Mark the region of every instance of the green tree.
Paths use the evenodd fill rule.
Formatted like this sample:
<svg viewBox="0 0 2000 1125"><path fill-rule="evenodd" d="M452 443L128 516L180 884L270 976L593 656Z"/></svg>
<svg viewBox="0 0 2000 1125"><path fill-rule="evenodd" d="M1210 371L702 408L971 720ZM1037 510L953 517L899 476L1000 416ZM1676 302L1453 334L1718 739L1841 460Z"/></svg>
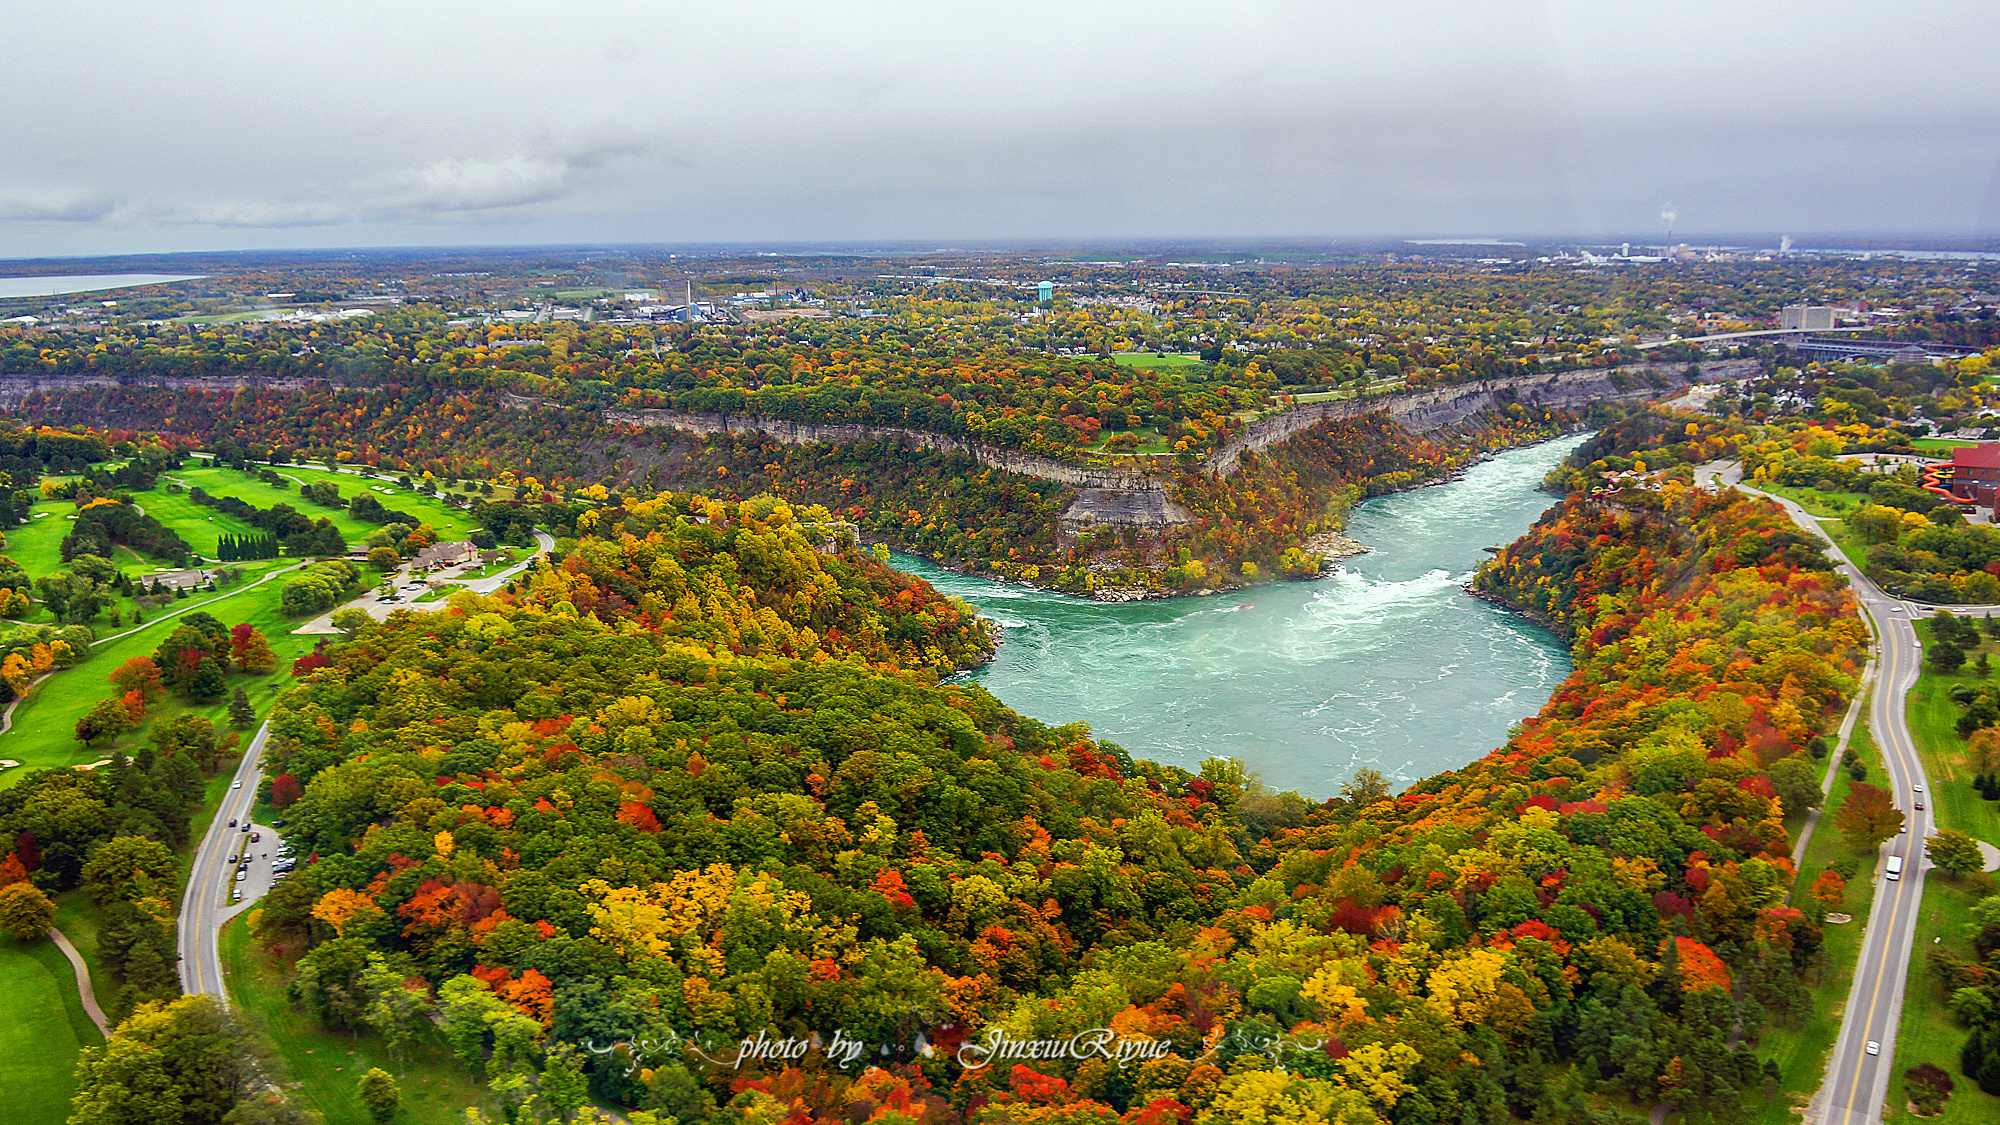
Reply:
<svg viewBox="0 0 2000 1125"><path fill-rule="evenodd" d="M213 772L217 764L219 745L214 726L208 719L198 715L184 714L167 724L154 726L151 738L162 758L185 753L205 772Z"/></svg>
<svg viewBox="0 0 2000 1125"><path fill-rule="evenodd" d="M400 1091L393 1077L387 1072L379 1068L370 1068L358 1081L358 1093L372 1120L378 1125L388 1125L395 1117L399 1107Z"/></svg>
<svg viewBox="0 0 2000 1125"><path fill-rule="evenodd" d="M214 703L224 699L227 689L219 663L211 659L203 659L188 680L187 691L190 699L198 703Z"/></svg>
<svg viewBox="0 0 2000 1125"><path fill-rule="evenodd" d="M56 913L55 904L38 888L29 882L18 882L0 888L0 929L4 929L18 941L31 941L41 936L53 923Z"/></svg>
<svg viewBox="0 0 2000 1125"><path fill-rule="evenodd" d="M145 837L126 835L114 837L99 844L91 852L82 872L84 882L95 902L104 906L117 900L164 892L170 894L178 873L176 857L166 845Z"/></svg>
<svg viewBox="0 0 2000 1125"><path fill-rule="evenodd" d="M1981 870L1984 866L1984 858L1976 841L1965 833L1951 828L1942 828L1926 841L1926 852L1933 865L1955 877L1969 872Z"/></svg>
<svg viewBox="0 0 2000 1125"><path fill-rule="evenodd" d="M1391 790L1384 777L1380 772L1371 768L1361 768L1356 771L1351 781L1342 787L1342 796L1356 809L1364 808L1391 796Z"/></svg>
<svg viewBox="0 0 2000 1125"><path fill-rule="evenodd" d="M489 1017L506 1005L491 993L485 983L470 975L460 974L445 981L440 991L440 1007L443 1017L442 1033L456 1056L475 1076L481 1062L488 1032Z"/></svg>
<svg viewBox="0 0 2000 1125"><path fill-rule="evenodd" d="M582 1061L576 1048L567 1043L555 1043L549 1047L538 1084L540 1095L557 1120L566 1123L571 1121L576 1113L588 1100L588 1089Z"/></svg>
<svg viewBox="0 0 2000 1125"><path fill-rule="evenodd" d="M365 610L355 607L350 607L335 611L330 618L330 623L344 633L347 639L352 640L359 631L373 622L373 618Z"/></svg>
<svg viewBox="0 0 2000 1125"><path fill-rule="evenodd" d="M422 987L412 988L405 985L410 976L407 971L391 967L384 954L370 952L367 956L366 966L358 976L358 986L366 998L362 1018L382 1035L392 1057L401 1059L416 1035L429 1007L427 993Z"/></svg>
<svg viewBox="0 0 2000 1125"><path fill-rule="evenodd" d="M1951 992L1950 1005L1954 1017L1961 1025L1975 1028L1984 1027L1992 1021L1996 1008L1994 997L1988 989L1981 987L1963 987Z"/></svg>
<svg viewBox="0 0 2000 1125"><path fill-rule="evenodd" d="M1938 640L1933 642L1928 651L1927 660L1933 670L1945 674L1955 673L1966 661L1965 651L1949 640Z"/></svg>
<svg viewBox="0 0 2000 1125"><path fill-rule="evenodd" d="M84 1049L79 1059L71 1125L219 1125L235 1106L255 1070L246 1038L213 997L199 995L143 1004L119 1026L104 1046Z"/></svg>
<svg viewBox="0 0 2000 1125"><path fill-rule="evenodd" d="M133 721L129 712L120 700L106 699L93 704L89 711L76 722L74 730L75 738L88 746L102 739L113 739L133 727Z"/></svg>
<svg viewBox="0 0 2000 1125"><path fill-rule="evenodd" d="M297 973L288 989L291 999L305 1004L327 1025L337 1028L353 1028L362 1023L368 999L363 977L368 967L368 950L365 941L352 937L336 937L320 944L297 961Z"/></svg>
<svg viewBox="0 0 2000 1125"><path fill-rule="evenodd" d="M233 691L227 713L229 722L232 727L239 730L246 729L256 723L256 713L246 694L245 689L240 686Z"/></svg>
<svg viewBox="0 0 2000 1125"><path fill-rule="evenodd" d="M369 565L379 571L388 571L396 569L402 561L400 555L393 546L382 545L374 547L369 551L366 560Z"/></svg>
<svg viewBox="0 0 2000 1125"><path fill-rule="evenodd" d="M1773 763L1766 771L1767 777L1782 801L1786 815L1796 815L1822 804L1823 794L1814 766L1803 758L1789 757Z"/></svg>

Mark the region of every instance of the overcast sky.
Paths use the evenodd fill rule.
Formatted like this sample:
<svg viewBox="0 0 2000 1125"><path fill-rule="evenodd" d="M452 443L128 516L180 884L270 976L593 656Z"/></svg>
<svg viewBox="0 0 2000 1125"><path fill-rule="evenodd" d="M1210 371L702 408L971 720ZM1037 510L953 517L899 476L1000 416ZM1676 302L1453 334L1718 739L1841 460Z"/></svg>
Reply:
<svg viewBox="0 0 2000 1125"><path fill-rule="evenodd" d="M1662 234L1670 207L1676 233L2000 233L2000 8L1964 1L1774 3L1749 0L1345 3L1172 2L648 2L76 2L11 8L1 70L0 257L268 247L581 242L645 242Z"/></svg>

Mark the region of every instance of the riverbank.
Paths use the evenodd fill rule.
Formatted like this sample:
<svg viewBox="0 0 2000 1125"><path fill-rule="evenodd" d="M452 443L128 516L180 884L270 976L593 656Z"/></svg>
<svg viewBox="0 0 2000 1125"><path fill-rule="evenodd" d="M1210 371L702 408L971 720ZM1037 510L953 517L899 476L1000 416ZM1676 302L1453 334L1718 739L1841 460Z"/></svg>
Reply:
<svg viewBox="0 0 2000 1125"><path fill-rule="evenodd" d="M1006 639L992 662L960 678L984 687L1009 706L1048 724L1087 721L1094 733L1142 756L1196 770L1206 757L1239 757L1274 790L1294 789L1311 798L1335 796L1358 768L1375 769L1401 785L1466 763L1503 742L1510 725L1535 712L1569 672L1569 646L1512 612L1459 591L1487 544L1510 541L1528 530L1549 504L1537 488L1548 469L1582 438L1510 451L1473 465L1460 479L1365 500L1354 506L1342 538L1366 553L1348 555L1323 578L1119 603L965 575L899 552L894 562L1001 625Z"/></svg>
<svg viewBox="0 0 2000 1125"><path fill-rule="evenodd" d="M1567 644L1574 643L1574 638L1566 628L1532 607L1517 604L1498 594L1477 589L1473 583L1469 581L1460 588L1467 595L1501 608L1530 622Z"/></svg>

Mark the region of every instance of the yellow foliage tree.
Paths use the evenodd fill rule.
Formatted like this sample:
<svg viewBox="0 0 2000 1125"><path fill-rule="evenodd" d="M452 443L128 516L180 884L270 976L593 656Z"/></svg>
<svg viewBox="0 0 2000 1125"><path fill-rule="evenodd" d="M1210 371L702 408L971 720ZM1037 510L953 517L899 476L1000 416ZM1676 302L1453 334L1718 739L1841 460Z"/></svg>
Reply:
<svg viewBox="0 0 2000 1125"><path fill-rule="evenodd" d="M1413 1086L1403 1080L1403 1075L1421 1061L1421 1054L1405 1042L1373 1043L1357 1048L1339 1062L1342 1082L1351 1090L1363 1094L1383 1109L1393 1108L1403 1092L1414 1090Z"/></svg>
<svg viewBox="0 0 2000 1125"><path fill-rule="evenodd" d="M338 934L344 935L346 928L357 914L367 912L382 913L372 898L361 892L342 888L338 888L324 893L312 909L312 916L329 925Z"/></svg>
<svg viewBox="0 0 2000 1125"><path fill-rule="evenodd" d="M1455 1023L1474 1024L1485 1022L1507 965L1506 955L1489 947L1467 950L1464 956L1445 962L1432 971L1427 980L1431 1005L1442 1017Z"/></svg>

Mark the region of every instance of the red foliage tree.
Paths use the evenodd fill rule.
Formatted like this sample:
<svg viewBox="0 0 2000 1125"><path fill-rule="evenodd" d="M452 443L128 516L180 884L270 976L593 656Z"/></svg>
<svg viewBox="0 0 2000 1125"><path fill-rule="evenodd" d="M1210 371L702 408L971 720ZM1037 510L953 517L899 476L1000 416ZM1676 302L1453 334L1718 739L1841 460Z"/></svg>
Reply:
<svg viewBox="0 0 2000 1125"><path fill-rule="evenodd" d="M286 773L278 776L272 782L270 802L274 808L281 809L287 808L303 796L302 786L293 775Z"/></svg>

